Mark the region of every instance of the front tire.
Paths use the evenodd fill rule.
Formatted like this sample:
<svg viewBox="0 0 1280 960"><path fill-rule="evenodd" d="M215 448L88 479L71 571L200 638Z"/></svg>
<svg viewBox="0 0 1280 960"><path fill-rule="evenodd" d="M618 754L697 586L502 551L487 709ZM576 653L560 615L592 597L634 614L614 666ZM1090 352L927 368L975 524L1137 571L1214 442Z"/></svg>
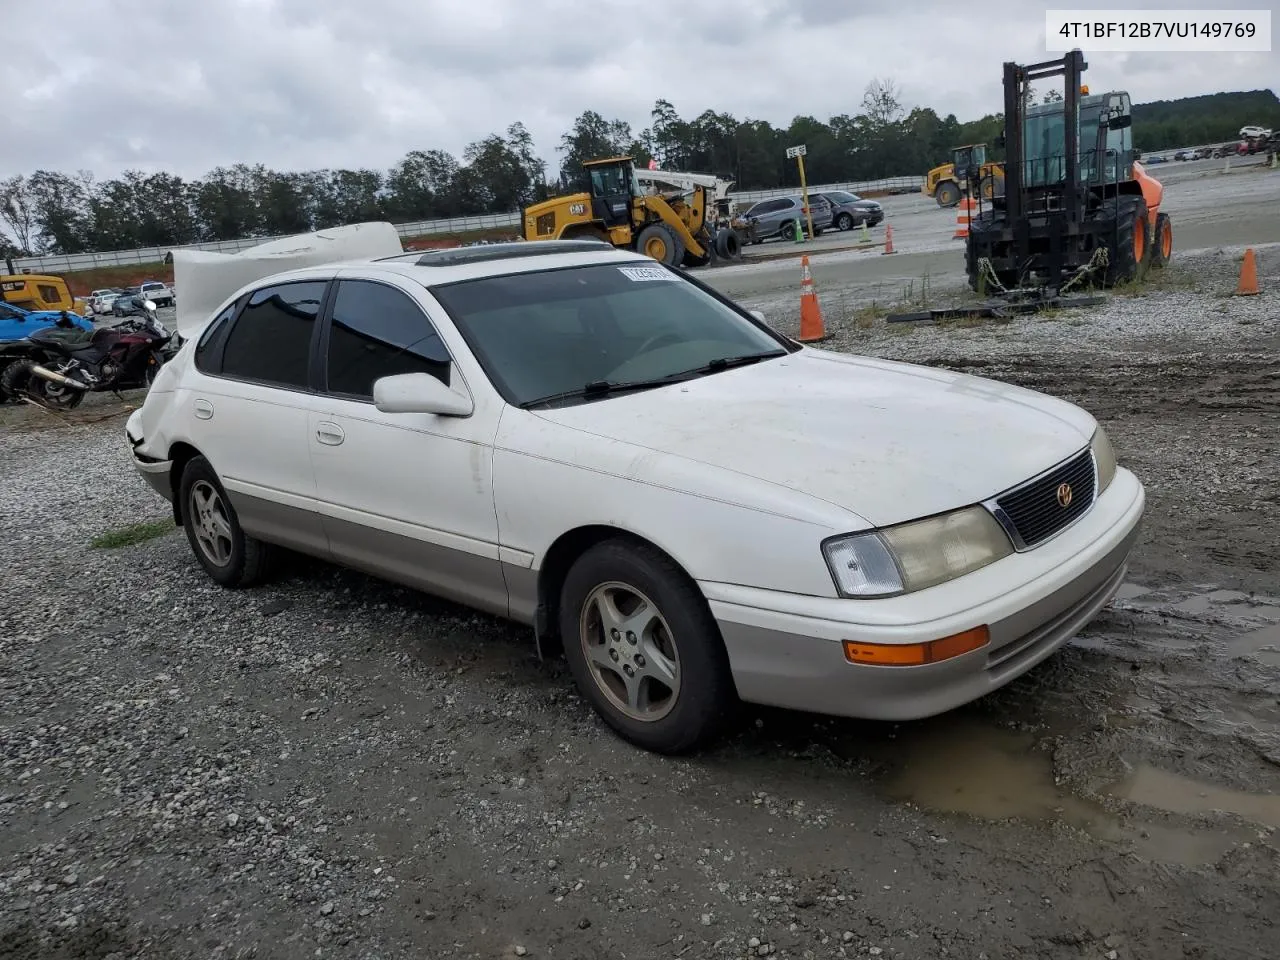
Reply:
<svg viewBox="0 0 1280 960"><path fill-rule="evenodd" d="M16 400L27 394L29 382L32 376L31 371L34 364L30 359L14 360L6 366L0 377L0 389L8 396Z"/></svg>
<svg viewBox="0 0 1280 960"><path fill-rule="evenodd" d="M737 701L727 656L717 624L697 586L671 559L648 545L612 539L589 549L576 561L566 577L560 600L560 627L565 653L579 690L611 728L630 743L660 754L681 754L705 744L721 732Z"/></svg>
<svg viewBox="0 0 1280 960"><path fill-rule="evenodd" d="M179 501L182 523L196 559L212 579L224 587L239 588L252 586L266 579L271 552L270 545L244 534L235 511L213 468L204 456L197 456L186 464L179 487Z"/></svg>
<svg viewBox="0 0 1280 960"><path fill-rule="evenodd" d="M1141 196L1122 196L1115 199L1116 225L1114 234L1108 238L1108 262L1106 274L1106 287L1113 287L1128 282L1137 282L1143 279L1150 262L1151 237L1149 229L1147 204Z"/></svg>
<svg viewBox="0 0 1280 960"><path fill-rule="evenodd" d="M641 253L669 266L679 266L684 258L685 251L682 243L672 230L664 224L655 223L648 226L637 237L637 248Z"/></svg>
<svg viewBox="0 0 1280 960"><path fill-rule="evenodd" d="M846 212L840 214L837 219L837 228L841 231L847 231L852 230L854 225L852 216Z"/></svg>
<svg viewBox="0 0 1280 960"><path fill-rule="evenodd" d="M16 361L9 359L0 359L0 404L12 400L16 402L20 399L16 396L12 396L9 391L5 386L5 376L10 368Z"/></svg>
<svg viewBox="0 0 1280 960"><path fill-rule="evenodd" d="M961 192L958 184L953 181L945 181L936 187L935 198L938 206L943 208L955 206L960 202L961 196Z"/></svg>

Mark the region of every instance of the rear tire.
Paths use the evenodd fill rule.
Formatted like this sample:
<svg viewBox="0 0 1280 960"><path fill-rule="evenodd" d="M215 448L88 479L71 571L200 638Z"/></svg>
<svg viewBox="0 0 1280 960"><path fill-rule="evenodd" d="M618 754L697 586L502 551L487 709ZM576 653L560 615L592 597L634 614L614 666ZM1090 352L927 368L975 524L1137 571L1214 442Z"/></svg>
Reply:
<svg viewBox="0 0 1280 960"><path fill-rule="evenodd" d="M84 401L87 391L48 382L42 378L32 376L27 388L29 395L50 409L61 411L75 409Z"/></svg>
<svg viewBox="0 0 1280 960"><path fill-rule="evenodd" d="M1157 214L1155 233L1152 250L1151 262L1152 268L1163 269L1171 259L1173 240L1171 221L1168 214L1162 212Z"/></svg>
<svg viewBox="0 0 1280 960"><path fill-rule="evenodd" d="M979 194L982 199L989 202L998 197L1003 197L1004 193L1004 182L1002 178L997 178L992 174L988 174L981 179L979 186Z"/></svg>
<svg viewBox="0 0 1280 960"><path fill-rule="evenodd" d="M644 749L663 754L686 753L718 736L738 703L729 663L717 623L696 584L669 558L649 545L616 538L591 547L573 564L562 587L559 624L566 657L580 691L601 717L619 736Z"/></svg>
<svg viewBox="0 0 1280 960"><path fill-rule="evenodd" d="M273 550L270 545L249 536L241 528L235 511L213 468L204 456L195 456L184 468L179 488L178 502L183 526L196 559L214 581L225 587L234 589L252 586L262 582L267 578Z"/></svg>

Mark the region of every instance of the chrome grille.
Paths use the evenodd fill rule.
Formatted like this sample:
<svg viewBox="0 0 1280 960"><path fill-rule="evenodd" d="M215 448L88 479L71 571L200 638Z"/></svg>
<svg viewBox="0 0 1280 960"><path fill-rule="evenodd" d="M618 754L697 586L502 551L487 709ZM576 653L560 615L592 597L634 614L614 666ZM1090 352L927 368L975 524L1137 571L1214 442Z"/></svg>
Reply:
<svg viewBox="0 0 1280 960"><path fill-rule="evenodd" d="M1087 449L1044 474L997 497L994 502L996 516L1010 533L1019 548L1032 547L1052 537L1085 513L1094 502L1096 491L1095 470L1091 450ZM1059 491L1065 486L1070 490L1070 500L1065 508L1060 502Z"/></svg>

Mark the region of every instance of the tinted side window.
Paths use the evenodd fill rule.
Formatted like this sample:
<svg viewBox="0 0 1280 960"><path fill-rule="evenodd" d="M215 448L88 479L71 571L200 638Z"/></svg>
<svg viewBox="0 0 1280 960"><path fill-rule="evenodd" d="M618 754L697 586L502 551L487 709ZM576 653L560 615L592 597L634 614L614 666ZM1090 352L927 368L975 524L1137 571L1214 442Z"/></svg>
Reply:
<svg viewBox="0 0 1280 960"><path fill-rule="evenodd" d="M197 343L194 355L194 362L196 369L205 374L216 375L222 371L222 351L231 322L240 301L238 300L230 305L208 325Z"/></svg>
<svg viewBox="0 0 1280 960"><path fill-rule="evenodd" d="M329 392L364 398L372 398L374 381L382 377L399 374L425 372L448 384L450 376L450 356L433 325L418 304L402 291L377 282L341 280L334 302L327 355L327 388Z"/></svg>
<svg viewBox="0 0 1280 960"><path fill-rule="evenodd" d="M326 281L308 281L268 287L254 292L227 337L221 372L226 376L300 388L307 387L312 334L327 285Z"/></svg>

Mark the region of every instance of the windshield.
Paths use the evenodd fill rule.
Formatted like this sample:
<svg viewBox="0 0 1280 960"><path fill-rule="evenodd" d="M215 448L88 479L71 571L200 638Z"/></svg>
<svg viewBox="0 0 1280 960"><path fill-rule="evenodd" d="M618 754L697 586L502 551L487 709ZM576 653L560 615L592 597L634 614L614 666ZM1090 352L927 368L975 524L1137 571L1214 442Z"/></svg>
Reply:
<svg viewBox="0 0 1280 960"><path fill-rule="evenodd" d="M608 197L631 193L632 187L627 168L621 165L591 168L590 175L593 195L599 197Z"/></svg>
<svg viewBox="0 0 1280 960"><path fill-rule="evenodd" d="M832 200L837 203L846 203L855 202L860 199L856 194L844 191L832 191L826 195Z"/></svg>
<svg viewBox="0 0 1280 960"><path fill-rule="evenodd" d="M1045 186L1061 182L1065 176L1065 127L1063 109L1059 109L1027 115L1025 123L1026 186Z"/></svg>
<svg viewBox="0 0 1280 960"><path fill-rule="evenodd" d="M602 264L475 279L430 288L432 293L446 309L500 393L511 403L521 405L602 382L620 384L684 374L715 361L786 350L790 343L661 264L631 263Z"/></svg>

